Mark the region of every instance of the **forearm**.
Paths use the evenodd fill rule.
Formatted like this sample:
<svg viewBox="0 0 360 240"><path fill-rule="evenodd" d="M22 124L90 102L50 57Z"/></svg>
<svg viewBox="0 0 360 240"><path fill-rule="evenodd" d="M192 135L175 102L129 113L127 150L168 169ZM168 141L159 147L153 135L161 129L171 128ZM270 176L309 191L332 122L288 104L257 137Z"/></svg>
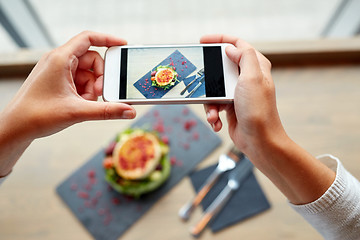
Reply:
<svg viewBox="0 0 360 240"><path fill-rule="evenodd" d="M5 109L0 116L0 177L8 175L17 161L23 153L33 140L29 135L26 130L27 126L18 119L12 117L12 113Z"/></svg>
<svg viewBox="0 0 360 240"><path fill-rule="evenodd" d="M303 149L284 134L276 137L255 140L252 149L249 149L247 154L257 167L261 171L278 187L289 200L292 204L303 204L311 202L319 198L331 185L335 178L335 173L330 169Z"/></svg>
<svg viewBox="0 0 360 240"><path fill-rule="evenodd" d="M24 152L31 142L27 142L25 143L24 143L5 144L5 146L1 146L0 149L1 153L0 154L0 178L8 175L11 171L13 167L16 163L17 161ZM0 144L2 144L1 140Z"/></svg>

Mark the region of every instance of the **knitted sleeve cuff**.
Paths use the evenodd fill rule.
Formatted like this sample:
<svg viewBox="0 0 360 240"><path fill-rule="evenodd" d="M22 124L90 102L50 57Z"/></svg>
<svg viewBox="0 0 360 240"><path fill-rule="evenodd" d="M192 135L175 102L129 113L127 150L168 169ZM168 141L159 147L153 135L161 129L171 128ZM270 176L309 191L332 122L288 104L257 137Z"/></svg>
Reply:
<svg viewBox="0 0 360 240"><path fill-rule="evenodd" d="M341 196L342 196L345 190L346 182L346 171L341 163L338 158L328 154L324 154L326 155L321 155L317 157L324 164L335 172L336 172L336 177L334 181L327 191L318 199L310 203L302 205L296 205L289 203L292 208L299 212L314 214L321 212L330 208L333 203Z"/></svg>
<svg viewBox="0 0 360 240"><path fill-rule="evenodd" d="M303 217L326 239L331 240L336 239L349 240L360 239L360 182L344 168L341 162L337 158L330 155L322 155L317 158L336 173L336 177L334 181L327 191L318 199L310 203L302 205L296 205L289 203L291 207Z"/></svg>

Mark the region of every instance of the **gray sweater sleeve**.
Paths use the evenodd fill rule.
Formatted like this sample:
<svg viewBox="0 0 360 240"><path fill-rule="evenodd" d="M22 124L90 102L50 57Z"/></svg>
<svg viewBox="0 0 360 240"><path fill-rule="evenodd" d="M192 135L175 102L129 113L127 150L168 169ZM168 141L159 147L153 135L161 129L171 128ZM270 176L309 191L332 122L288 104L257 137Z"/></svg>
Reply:
<svg viewBox="0 0 360 240"><path fill-rule="evenodd" d="M327 191L318 199L313 202L303 205L296 205L289 203L292 208L301 215L327 240L349 240L360 239L360 182L345 169L339 160L331 155L322 155L317 158L331 169L336 172L336 179Z"/></svg>

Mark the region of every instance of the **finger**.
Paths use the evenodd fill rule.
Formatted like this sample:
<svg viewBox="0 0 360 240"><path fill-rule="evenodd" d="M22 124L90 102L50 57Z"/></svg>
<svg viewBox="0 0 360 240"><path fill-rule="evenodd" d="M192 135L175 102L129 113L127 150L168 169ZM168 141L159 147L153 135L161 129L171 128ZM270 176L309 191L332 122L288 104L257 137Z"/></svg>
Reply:
<svg viewBox="0 0 360 240"><path fill-rule="evenodd" d="M246 48L251 47L251 45L245 41L237 37L226 35L218 34L214 34L216 35L206 35L202 37L201 36L200 42L203 43L228 43L233 45L239 48Z"/></svg>
<svg viewBox="0 0 360 240"><path fill-rule="evenodd" d="M259 77L261 76L259 74L266 76L271 77L271 64L269 60L256 50L252 48L248 48L244 52L240 54L242 55L240 61L239 65L242 72L242 74L240 75L247 74L248 76Z"/></svg>
<svg viewBox="0 0 360 240"><path fill-rule="evenodd" d="M88 81L85 86L84 85L83 92L79 95L86 100L95 101L97 101L98 97L96 93L95 94L94 85L94 81L92 80L93 81Z"/></svg>
<svg viewBox="0 0 360 240"><path fill-rule="evenodd" d="M103 80L104 62L102 58L98 52L94 51L87 51L83 56L79 57L78 64L77 75L75 79L75 81L76 85L85 84L89 79L93 80L93 84L92 95L91 100L93 100L102 94ZM89 100L90 100L88 97L87 97L82 96L85 98Z"/></svg>
<svg viewBox="0 0 360 240"><path fill-rule="evenodd" d="M96 101L99 95L98 96L97 92L95 88L96 78L93 72L86 70L78 69L76 73L76 76L74 80L77 92L81 97L87 100L89 100Z"/></svg>
<svg viewBox="0 0 360 240"><path fill-rule="evenodd" d="M90 120L98 120L119 119L132 119L136 117L136 112L134 108L129 105L122 103L103 102L87 101L82 101L81 106L78 111L79 116L76 116L83 121Z"/></svg>
<svg viewBox="0 0 360 240"><path fill-rule="evenodd" d="M101 76L97 78L94 84L94 89L95 93L97 96L101 96L103 91L103 76Z"/></svg>
<svg viewBox="0 0 360 240"><path fill-rule="evenodd" d="M203 43L230 43L234 45L235 45L237 38L232 36L219 34L214 34L212 35L206 35L201 37L200 42Z"/></svg>
<svg viewBox="0 0 360 240"><path fill-rule="evenodd" d="M95 77L93 72L89 71L90 70L77 69L75 77L74 82L76 86L83 86L89 82L95 82L96 77Z"/></svg>
<svg viewBox="0 0 360 240"><path fill-rule="evenodd" d="M95 92L89 92L85 91L82 95L81 93L81 97L86 100L92 101L96 101L97 100L97 96L93 93Z"/></svg>
<svg viewBox="0 0 360 240"><path fill-rule="evenodd" d="M92 70L94 73L96 77L102 76L104 71L104 61L100 54L98 52L94 51L87 51L85 54L79 57L78 66L78 68L86 70Z"/></svg>
<svg viewBox="0 0 360 240"><path fill-rule="evenodd" d="M242 55L239 64L241 71L240 78L244 80L262 80L262 73L255 49L249 48L242 52Z"/></svg>
<svg viewBox="0 0 360 240"><path fill-rule="evenodd" d="M207 118L208 123L209 123L215 132L217 132L221 130L222 126L222 122L219 116L220 106L218 105L205 104L204 107L206 112Z"/></svg>
<svg viewBox="0 0 360 240"><path fill-rule="evenodd" d="M213 124L218 120L219 116L219 112L218 107L217 105L213 105L207 104L208 105L204 105L205 113L206 111L207 121L211 124Z"/></svg>
<svg viewBox="0 0 360 240"><path fill-rule="evenodd" d="M270 61L262 54L260 52L256 51L256 53L262 72L268 75L271 75L271 71L272 65Z"/></svg>
<svg viewBox="0 0 360 240"><path fill-rule="evenodd" d="M225 49L226 53L230 60L239 65L240 67L240 61L242 54L242 52L248 50L246 49L240 49L230 45ZM261 53L254 49L255 52L256 52L256 56L258 60L260 67L263 72L268 72L270 73L271 68L271 64L269 60L263 55ZM247 49L253 49L252 47L251 47Z"/></svg>
<svg viewBox="0 0 360 240"><path fill-rule="evenodd" d="M236 46L231 45L227 47L226 47L225 51L229 59L233 62L240 66L240 61L242 53L242 51L235 47Z"/></svg>
<svg viewBox="0 0 360 240"><path fill-rule="evenodd" d="M64 45L62 47L66 49L71 53L78 57L79 57L84 54L88 50L90 46L108 47L112 46L123 45L127 44L126 40L109 35L95 32L87 31L86 31L79 34L71 39Z"/></svg>
<svg viewBox="0 0 360 240"><path fill-rule="evenodd" d="M200 42L203 43L229 43L235 46L240 50L248 49L249 48L253 48L250 44L243 40L239 38L233 36L218 34L214 34L216 35L206 35L201 38ZM258 51L256 49L256 54L258 58L261 63L261 66L264 66L264 70L272 69L271 68L271 64L269 60L262 54ZM236 53L238 54L234 53L234 57L231 59L238 64L239 64L240 59L241 55L241 50ZM229 50L234 52L234 49Z"/></svg>
<svg viewBox="0 0 360 240"><path fill-rule="evenodd" d="M221 130L223 125L221 120L219 117L218 121L216 121L213 125L212 123L212 127L215 132L219 132Z"/></svg>

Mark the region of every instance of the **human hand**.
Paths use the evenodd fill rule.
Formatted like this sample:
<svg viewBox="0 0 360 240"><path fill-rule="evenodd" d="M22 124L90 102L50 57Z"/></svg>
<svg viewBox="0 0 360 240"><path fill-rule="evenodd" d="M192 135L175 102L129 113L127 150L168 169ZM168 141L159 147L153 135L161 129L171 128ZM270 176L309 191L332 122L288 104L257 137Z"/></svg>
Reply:
<svg viewBox="0 0 360 240"><path fill-rule="evenodd" d="M102 90L104 67L103 59L98 52L88 50L90 46L100 46L109 47L115 45L123 45L127 42L122 39L103 34L91 32L83 32L73 38L65 44L44 55L34 68L13 100L8 106L6 110L12 117L12 121L16 122L18 127L23 127L22 132L26 134L28 138L36 138L46 136L59 131L73 124L88 120L119 119L125 119L134 118L136 114L135 110L130 106L125 104L119 103L97 102L98 96L102 95Z"/></svg>
<svg viewBox="0 0 360 240"><path fill-rule="evenodd" d="M255 167L265 174L284 194L293 204L302 204L311 202L319 198L329 187L335 179L335 173L308 153L288 137L281 123L276 104L275 89L271 74L271 64L264 56L243 40L233 37L221 35L206 36L201 39L201 43L230 43L234 45L226 48L226 55L240 67L240 75L235 90L234 103L226 105L204 105L207 113L207 119L215 131L219 131L222 126L219 111L226 110L229 134L235 145L254 163Z"/></svg>
<svg viewBox="0 0 360 240"><path fill-rule="evenodd" d="M260 53L249 44L239 38L223 35L210 35L201 38L201 43L229 43L233 45L226 48L226 54L232 61L239 65L241 72L235 89L234 100L234 104L220 105L205 105L205 110L207 113L207 119L215 131L219 131L222 127L222 122L219 116L219 112L225 110L229 128L229 135L237 147L245 153L250 152L252 146L258 147L259 140L266 140L281 135L286 135L281 123L276 106L275 89L271 74L271 63Z"/></svg>

